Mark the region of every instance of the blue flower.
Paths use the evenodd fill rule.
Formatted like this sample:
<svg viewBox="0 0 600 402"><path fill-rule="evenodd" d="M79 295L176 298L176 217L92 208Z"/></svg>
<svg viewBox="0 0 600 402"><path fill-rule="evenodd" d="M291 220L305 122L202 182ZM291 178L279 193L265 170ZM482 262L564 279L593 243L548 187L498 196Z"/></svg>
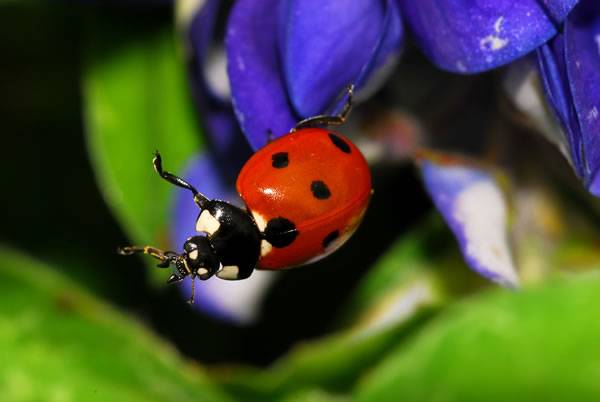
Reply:
<svg viewBox="0 0 600 402"><path fill-rule="evenodd" d="M190 66L193 87L206 130L212 140L214 153L190 164L188 178L199 175L200 190L215 198L231 199L236 197L225 189L233 189L235 174L249 151L244 144L243 135L254 151L260 148L271 138L286 134L300 119L339 109L338 97L349 83L358 87L359 100L365 99L391 75L409 33L421 50L437 67L454 73L473 74L499 67L518 59L537 49L548 95L569 134L573 163L592 191L596 169L592 131L582 134L581 112L594 121L594 104L599 92L582 96L572 85L599 86L597 63L598 54L580 49L589 45L591 32L586 32L586 41L575 36L582 33L579 15L590 11L577 12L562 25L579 0L418 0L354 0L350 2L335 0L237 0L230 11L225 36L228 81L223 74L223 50L214 36L214 21L223 4L217 0L207 0L199 11L194 13L184 25L193 56ZM493 172L466 159L425 152L415 158L427 190L456 237L468 265L482 275L503 285L517 286L518 278L511 253L507 224L507 202ZM189 202L178 215L174 239L191 230L185 227L197 214L196 206ZM566 63L572 70L577 62L586 64L587 82L583 73L573 82L573 71L560 64L574 48L587 58ZM212 175L220 178L217 183L205 179ZM584 0L586 11L594 0ZM238 313L222 310L222 316Z"/></svg>
<svg viewBox="0 0 600 402"><path fill-rule="evenodd" d="M234 105L238 120L251 145L256 149L266 144L269 129L277 136L285 134L300 119L324 112L349 83L359 88L382 75L400 52L404 37L403 15L420 47L436 65L447 70L462 73L473 73L495 68L521 57L544 43L557 33L558 26L578 0L496 0L484 1L462 0L355 0L351 3L334 0L285 1L281 0L237 0L230 15L226 39L228 67Z"/></svg>
<svg viewBox="0 0 600 402"><path fill-rule="evenodd" d="M596 196L600 196L600 24L600 2L593 0L582 0L564 24L562 31L549 42L538 49L537 54L539 69L547 98L562 126L566 135L562 139L569 150L568 157L576 173L583 181L588 190Z"/></svg>

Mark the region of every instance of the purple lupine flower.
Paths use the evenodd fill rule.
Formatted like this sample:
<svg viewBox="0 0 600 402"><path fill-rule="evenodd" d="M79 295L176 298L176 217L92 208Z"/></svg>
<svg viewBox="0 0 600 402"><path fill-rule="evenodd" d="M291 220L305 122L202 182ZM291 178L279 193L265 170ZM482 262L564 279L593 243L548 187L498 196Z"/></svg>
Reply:
<svg viewBox="0 0 600 402"><path fill-rule="evenodd" d="M569 150L568 157L576 173L583 181L588 190L596 196L600 196L600 176L598 175L600 167L600 2L593 0L582 0L565 22L562 32L546 44L538 49L537 54L541 76L547 98L566 133L564 139Z"/></svg>
<svg viewBox="0 0 600 402"><path fill-rule="evenodd" d="M346 85L353 83L359 88L376 78L381 81L386 69L399 53L404 37L402 16L422 50L437 66L453 72L474 73L498 67L524 56L553 37L577 0L528 0L515 3L509 0L481 1L458 0L390 1L363 0L351 3L331 1L238 0L231 13L227 30L228 68L235 111L241 126L251 145L256 149L265 144L270 131L276 136L285 134L299 119L325 112ZM433 165L423 162L418 165L422 169L428 191L456 235L467 262L474 270L499 283L516 285L517 281L509 249L502 243L504 264L497 264L489 259L473 257L470 250L480 248L468 233L473 233L473 223L487 227L499 225L495 238L505 240L506 222L502 213L484 214L479 221L457 221L442 199L457 192L448 193L448 186L454 185L456 166ZM483 173L471 172L471 177L477 184ZM488 175L488 184L493 182L493 177ZM503 203L499 201L496 206L503 208Z"/></svg>
<svg viewBox="0 0 600 402"><path fill-rule="evenodd" d="M509 63L542 45L556 34L561 23L579 0L486 0L482 1L464 0L399 0L402 10L419 46L437 66L449 71L461 73L474 73L491 69Z"/></svg>
<svg viewBox="0 0 600 402"><path fill-rule="evenodd" d="M235 3L230 16L226 38L229 77L232 87L232 96L238 120L252 147L256 150L266 144L270 132L276 137L286 134L300 119L325 112L339 94L351 83L359 89L369 82L369 78L389 65L399 53L403 38L403 29L397 4L393 1L356 0L350 4L346 2L309 0L288 2L277 0L242 0Z"/></svg>
<svg viewBox="0 0 600 402"><path fill-rule="evenodd" d="M229 84L225 71L224 49L215 38L215 22L224 5L221 0L207 0L203 4L192 2L181 2L178 6L185 4L179 14L180 23L184 29L186 45L190 47L191 56L188 65L191 87L203 127L211 146L210 151L195 156L188 164L182 176L192 183L196 183L198 190L213 199L221 199L241 206L241 200L235 190L235 181L237 173L251 152L234 115L229 94ZM241 283L220 280L198 281L195 308L216 318L233 323L246 324L253 322L259 313L261 300L271 283L276 279L271 273L255 272L251 277ZM198 208L187 191L178 189L174 205L174 224L170 235L173 245L183 244L188 236L195 231L195 223L199 213ZM189 298L191 290L190 278L186 278L180 287L185 296ZM184 6L202 6L191 10Z"/></svg>
<svg viewBox="0 0 600 402"><path fill-rule="evenodd" d="M364 99L391 74L404 42L406 25L419 47L435 65L446 70L466 74L481 72L507 64L542 46L560 31L560 27L578 0L525 0L517 3L507 0L426 0L415 2L404 0L358 0L351 3L338 1L237 0L231 9L226 32L226 55L229 81L223 79L223 63L214 63L221 49L212 47L214 22L220 2L216 0L207 0L185 25L193 56L191 67L192 84L207 132L212 141L217 162L203 162L202 168L192 164L189 173L190 178L203 168L200 189L212 197L225 197L215 187L211 193L206 177L210 174L225 176L219 170L229 170L224 180L231 184L239 166L245 159L231 150L242 146L240 128L253 150L259 149L272 137L284 135L302 118L338 110L340 103L336 99L349 83L359 88L359 99ZM456 160L451 163L426 153L418 159L425 186L455 235L468 265L483 276L505 285L516 286L518 281L507 238L505 203L494 175L482 168ZM482 210L473 194L482 196L490 202ZM177 219L176 233L183 232L184 213ZM210 71L216 71L222 82L211 85Z"/></svg>
<svg viewBox="0 0 600 402"><path fill-rule="evenodd" d="M506 228L508 209L503 193L492 174L483 168L477 168L473 164L459 158L440 157L432 153L421 156L419 162L425 186L435 205L446 221L458 240L466 262L471 268L488 279L509 287L516 287L519 282L509 245L508 234Z"/></svg>

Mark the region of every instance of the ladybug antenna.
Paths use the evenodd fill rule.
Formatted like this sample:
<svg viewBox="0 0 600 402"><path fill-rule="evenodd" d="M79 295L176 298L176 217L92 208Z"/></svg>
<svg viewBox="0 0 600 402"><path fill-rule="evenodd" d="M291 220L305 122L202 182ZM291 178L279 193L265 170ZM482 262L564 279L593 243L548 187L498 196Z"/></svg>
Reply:
<svg viewBox="0 0 600 402"><path fill-rule="evenodd" d="M346 90L346 101L342 110L338 115L319 115L307 118L297 123L295 127L290 131L294 132L303 128L322 126L341 125L345 123L352 109L353 105L354 84L350 84Z"/></svg>
<svg viewBox="0 0 600 402"><path fill-rule="evenodd" d="M209 201L207 197L197 191L191 184L179 177L167 171L164 171L162 167L162 159L160 153L157 151L155 151L153 161L153 165L156 172L165 180L172 184L185 189L191 191L194 197L194 201L199 207L203 209Z"/></svg>
<svg viewBox="0 0 600 402"><path fill-rule="evenodd" d="M167 284L172 284L181 282L186 276L191 275L192 277L192 290L190 299L188 301L189 304L193 304L195 297L195 281L196 275L190 272L186 264L184 256L172 251L163 251L151 246L123 246L117 248L117 253L121 255L146 254L152 256L161 262L156 267L163 268L167 268L173 263L179 273L173 273L167 280Z"/></svg>

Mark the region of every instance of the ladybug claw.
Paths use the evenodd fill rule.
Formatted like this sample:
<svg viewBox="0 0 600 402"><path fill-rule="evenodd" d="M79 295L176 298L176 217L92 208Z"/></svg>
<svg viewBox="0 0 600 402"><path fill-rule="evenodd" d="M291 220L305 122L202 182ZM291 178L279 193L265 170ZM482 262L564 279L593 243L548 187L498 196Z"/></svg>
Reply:
<svg viewBox="0 0 600 402"><path fill-rule="evenodd" d="M167 283L167 284L171 284L179 282L183 280L183 277L181 277L176 274L173 274L168 278Z"/></svg>
<svg viewBox="0 0 600 402"><path fill-rule="evenodd" d="M117 247L117 254L122 255L124 256L133 254L133 252L129 246L120 246L122 247Z"/></svg>

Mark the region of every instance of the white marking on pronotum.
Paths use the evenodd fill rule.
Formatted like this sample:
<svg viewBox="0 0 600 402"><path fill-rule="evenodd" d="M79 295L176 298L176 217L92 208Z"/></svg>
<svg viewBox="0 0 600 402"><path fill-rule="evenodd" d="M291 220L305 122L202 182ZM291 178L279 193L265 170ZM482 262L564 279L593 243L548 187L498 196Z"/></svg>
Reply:
<svg viewBox="0 0 600 402"><path fill-rule="evenodd" d="M221 270L219 270L216 274L216 276L222 279L229 280L234 280L238 278L239 271L239 267L237 266L223 266Z"/></svg>
<svg viewBox="0 0 600 402"><path fill-rule="evenodd" d="M192 250L188 255L190 259L195 260L198 258L198 254L199 256L198 250Z"/></svg>
<svg viewBox="0 0 600 402"><path fill-rule="evenodd" d="M511 285L517 285L519 281L516 273L508 243L506 229L507 212L503 196L498 188L490 182L484 181L474 184L461 191L455 200L453 211L453 216L462 227L465 240L465 254L477 262L481 269L488 272L501 282Z"/></svg>
<svg viewBox="0 0 600 402"><path fill-rule="evenodd" d="M253 210L252 215L257 226L260 232L264 232L265 228L266 228L267 222L263 216L259 213Z"/></svg>
<svg viewBox="0 0 600 402"><path fill-rule="evenodd" d="M200 275L204 275L208 274L208 270L205 268L199 268L198 270L198 274Z"/></svg>
<svg viewBox="0 0 600 402"><path fill-rule="evenodd" d="M255 211L252 211L252 215L256 224L258 228L261 233L266 229L267 222L263 215ZM261 240L261 256L263 257L267 255L273 248L271 244L265 240Z"/></svg>
<svg viewBox="0 0 600 402"><path fill-rule="evenodd" d="M205 232L212 236L215 232L219 229L220 225L219 221L214 217L210 214L208 210L204 210L200 215L197 221L196 228L197 232Z"/></svg>

